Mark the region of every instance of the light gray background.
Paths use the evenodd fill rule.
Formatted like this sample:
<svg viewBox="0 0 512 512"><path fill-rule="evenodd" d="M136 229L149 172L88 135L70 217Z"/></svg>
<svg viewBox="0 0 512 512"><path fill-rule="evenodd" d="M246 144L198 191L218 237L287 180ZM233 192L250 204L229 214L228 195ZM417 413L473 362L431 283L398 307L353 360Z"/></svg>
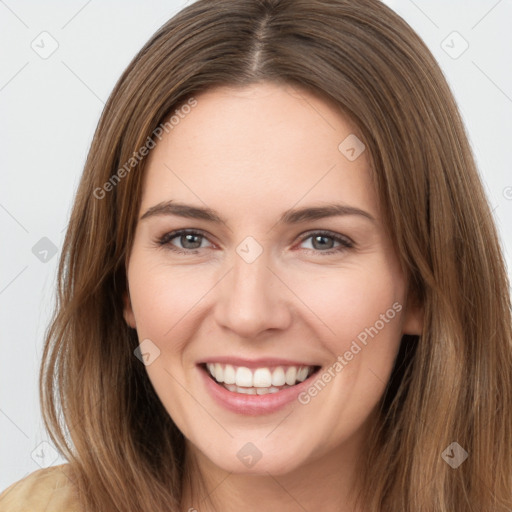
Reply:
<svg viewBox="0 0 512 512"><path fill-rule="evenodd" d="M128 1L30 1L0 0L0 46L3 50L0 71L0 115L2 146L0 153L0 227L3 241L0 255L0 311L2 354L0 363L0 490L41 467L64 463L47 441L39 411L37 379L44 334L52 310L57 263L73 196L102 107L119 76L131 59L157 28L188 2L176 0ZM386 0L424 39L445 72L461 110L502 238L509 269L512 251L512 33L512 0ZM52 45L58 44L56 51L44 60L39 54L52 49ZM58 252L52 256L52 243ZM470 46L460 55L466 44Z"/></svg>

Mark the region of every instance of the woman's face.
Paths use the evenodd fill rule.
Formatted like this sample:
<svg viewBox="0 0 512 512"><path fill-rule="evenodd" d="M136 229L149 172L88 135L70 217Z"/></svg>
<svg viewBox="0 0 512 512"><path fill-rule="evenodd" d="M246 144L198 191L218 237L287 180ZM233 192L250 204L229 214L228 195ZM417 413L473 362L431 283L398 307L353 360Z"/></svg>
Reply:
<svg viewBox="0 0 512 512"><path fill-rule="evenodd" d="M354 127L327 101L295 87L264 83L241 88L215 88L196 97L197 102L150 152L134 243L128 264L129 297L125 297L125 319L137 331L148 375L164 407L187 439L188 449L226 471L280 474L297 469L323 457L339 458L360 447L388 380L403 333L421 333L420 312L407 307L407 285L381 219L376 193L371 181L367 156Z"/></svg>

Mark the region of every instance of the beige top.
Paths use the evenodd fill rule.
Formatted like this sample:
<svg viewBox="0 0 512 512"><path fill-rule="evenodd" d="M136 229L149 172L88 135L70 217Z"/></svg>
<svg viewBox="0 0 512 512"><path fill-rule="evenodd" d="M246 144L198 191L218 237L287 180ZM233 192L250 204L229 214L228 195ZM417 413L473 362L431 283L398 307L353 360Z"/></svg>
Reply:
<svg viewBox="0 0 512 512"><path fill-rule="evenodd" d="M0 495L0 512L79 512L80 508L77 500L72 482L68 478L68 463L35 471L7 488Z"/></svg>

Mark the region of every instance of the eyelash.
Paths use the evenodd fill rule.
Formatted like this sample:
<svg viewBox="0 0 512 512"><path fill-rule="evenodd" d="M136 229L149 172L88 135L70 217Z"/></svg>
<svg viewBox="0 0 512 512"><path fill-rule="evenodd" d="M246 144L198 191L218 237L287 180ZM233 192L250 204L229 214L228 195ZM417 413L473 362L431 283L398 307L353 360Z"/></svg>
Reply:
<svg viewBox="0 0 512 512"><path fill-rule="evenodd" d="M354 247L354 242L347 237L328 231L313 231L306 234L301 238L300 243L314 236L322 236L333 239L336 242L342 244L338 247L324 251L313 249L305 249L308 251L312 251L324 255L330 255L343 252ZM165 247L179 254L184 254L188 255L193 254L197 254L200 249L195 249L183 250L178 248L170 243L170 241L183 235L191 234L208 239L203 232L191 229L182 229L167 233L156 240L157 245L161 247Z"/></svg>

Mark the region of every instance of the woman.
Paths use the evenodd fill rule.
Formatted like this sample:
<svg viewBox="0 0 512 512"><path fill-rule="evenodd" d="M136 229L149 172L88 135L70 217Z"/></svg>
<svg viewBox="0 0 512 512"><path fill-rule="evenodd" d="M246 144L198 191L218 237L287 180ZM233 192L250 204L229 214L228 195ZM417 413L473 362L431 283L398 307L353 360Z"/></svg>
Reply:
<svg viewBox="0 0 512 512"><path fill-rule="evenodd" d="M41 398L47 429L70 464L37 472L7 489L0 499L2 510L66 510L109 511L210 510L455 511L504 511L512 509L511 395L511 320L507 278L495 229L457 108L436 61L410 26L378 1L200 0L180 12L157 32L128 67L110 97L96 132L75 201L59 269L59 304L47 336L41 372Z"/></svg>

